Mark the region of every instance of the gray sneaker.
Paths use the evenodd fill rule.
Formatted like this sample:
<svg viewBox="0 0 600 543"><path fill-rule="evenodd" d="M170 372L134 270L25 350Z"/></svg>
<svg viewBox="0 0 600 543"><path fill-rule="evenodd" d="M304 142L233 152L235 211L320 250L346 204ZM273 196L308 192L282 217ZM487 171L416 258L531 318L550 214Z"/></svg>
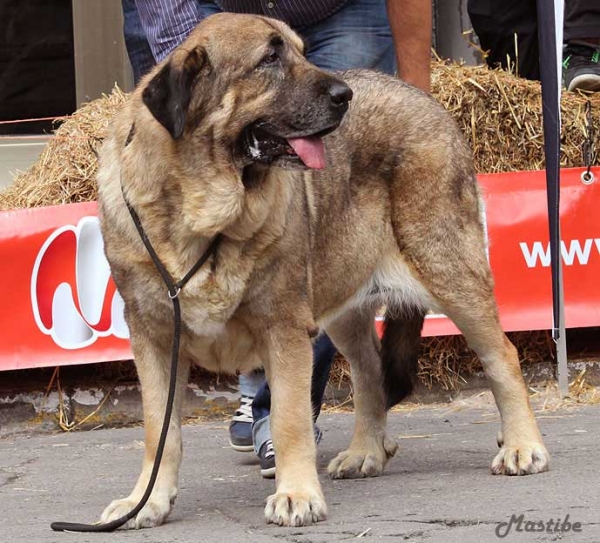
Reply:
<svg viewBox="0 0 600 543"><path fill-rule="evenodd" d="M236 410L229 427L230 445L234 450L241 452L252 452L254 449L253 445L252 430L253 417L252 412L252 404L253 398L246 396L241 396L240 407Z"/></svg>
<svg viewBox="0 0 600 543"><path fill-rule="evenodd" d="M261 475L265 478L271 479L275 477L276 472L275 459L275 454L273 446L272 440L269 439L264 443L260 449L258 454L260 461L260 468Z"/></svg>

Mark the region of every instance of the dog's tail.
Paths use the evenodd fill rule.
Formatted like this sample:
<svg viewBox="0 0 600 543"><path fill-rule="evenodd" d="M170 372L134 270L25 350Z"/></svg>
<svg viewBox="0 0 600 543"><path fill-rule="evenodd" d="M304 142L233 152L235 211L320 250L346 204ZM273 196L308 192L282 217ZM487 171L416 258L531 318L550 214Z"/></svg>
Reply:
<svg viewBox="0 0 600 543"><path fill-rule="evenodd" d="M383 337L381 347L381 358L384 389L386 396L386 410L399 403L413 391L413 379L416 375L420 340L425 314L422 309L411 307L396 312L388 309L386 313Z"/></svg>

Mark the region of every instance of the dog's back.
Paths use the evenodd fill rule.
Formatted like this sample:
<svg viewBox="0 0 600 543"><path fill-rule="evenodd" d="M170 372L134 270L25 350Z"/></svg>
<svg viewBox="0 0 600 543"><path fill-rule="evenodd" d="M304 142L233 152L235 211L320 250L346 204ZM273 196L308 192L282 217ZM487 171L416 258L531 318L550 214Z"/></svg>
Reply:
<svg viewBox="0 0 600 543"><path fill-rule="evenodd" d="M446 111L428 95L389 76L371 71L351 71L342 75L354 91L354 98L340 128L326 139L328 166L325 170L312 174L312 181L308 186L309 201L312 207L314 242L313 266L316 315L326 321L346 304L385 303L398 309L402 306L432 307L436 302L421 285L424 279L418 272L423 254L443 250L435 245L464 247L463 258L469 259L487 271L487 267L480 257L485 243L481 217L479 192L473 171L471 155L464 138Z"/></svg>

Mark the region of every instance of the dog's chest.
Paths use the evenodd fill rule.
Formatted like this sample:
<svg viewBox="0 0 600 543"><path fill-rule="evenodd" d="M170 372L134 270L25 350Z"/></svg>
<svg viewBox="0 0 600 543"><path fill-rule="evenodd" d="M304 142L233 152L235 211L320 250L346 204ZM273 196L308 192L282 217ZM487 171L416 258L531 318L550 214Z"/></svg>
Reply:
<svg viewBox="0 0 600 543"><path fill-rule="evenodd" d="M226 323L231 320L244 295L246 284L245 278L229 273L219 273L215 275L208 270L198 274L186 287L186 291L181 300L182 318L187 329L194 335L204 337L215 337L223 333Z"/></svg>
<svg viewBox="0 0 600 543"><path fill-rule="evenodd" d="M252 269L251 262L244 259L235 259L230 255L228 260L220 259L216 270L204 269L186 286L186 295L181 299L182 318L185 328L186 343L191 357L195 363L211 371L229 373L254 369L262 364L255 352L256 344L254 334L247 323L247 319L240 312L240 304L248 291Z"/></svg>
<svg viewBox="0 0 600 543"><path fill-rule="evenodd" d="M217 373L225 373L248 372L262 365L256 349L256 343L253 333L241 320L232 317L211 337L192 334L186 334L186 350L194 363L210 371Z"/></svg>

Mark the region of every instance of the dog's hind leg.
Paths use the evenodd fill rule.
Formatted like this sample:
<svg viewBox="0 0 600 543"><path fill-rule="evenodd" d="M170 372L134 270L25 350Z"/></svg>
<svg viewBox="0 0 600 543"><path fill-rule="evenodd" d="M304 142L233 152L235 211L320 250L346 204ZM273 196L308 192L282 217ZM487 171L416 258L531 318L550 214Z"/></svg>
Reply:
<svg viewBox="0 0 600 543"><path fill-rule="evenodd" d="M442 236L426 238L427 225L423 225L422 239L434 240L433 244L426 246L422 243L411 244L406 250L421 282L431 294L440 310L450 317L463 333L469 345L477 354L481 360L501 415L503 440L500 451L493 460L492 469L493 474L522 475L548 470L549 455L543 444L529 401L516 350L501 329L493 292L493 282L486 258L481 227L473 223L460 229L454 228L451 220L447 218Z"/></svg>
<svg viewBox="0 0 600 543"><path fill-rule="evenodd" d="M501 330L495 306L491 291L483 299L478 296L460 303L455 300L442 300L442 306L445 312L462 331L470 346L478 355L482 363L501 415L503 443L499 440L500 450L493 461L491 469L494 474L519 475L531 474L546 471L549 465L549 455L543 443L530 405L526 387L522 375L517 350Z"/></svg>
<svg viewBox="0 0 600 543"><path fill-rule="evenodd" d="M145 492L153 466L158 442L162 427L169 386L169 351L159 351L154 348L154 343L145 332L138 329L138 333L131 335L136 367L141 384L144 416L145 448L142 471L132 492L127 498L115 500L106 508L101 517L102 522L110 522L128 513L137 505ZM163 456L155 485L149 500L140 512L123 527L127 529L154 527L163 523L170 512L178 491L178 475L182 454L180 414L185 388L189 375L189 360L182 356L179 360L178 371L177 390ZM170 338L166 338L166 344L169 345Z"/></svg>
<svg viewBox="0 0 600 543"><path fill-rule="evenodd" d="M386 388L386 372L392 368L382 367L380 352L381 346L373 325L373 321L375 313L373 309L362 308L350 310L326 326L326 330L336 346L349 362L351 366L353 389L353 397L356 413L354 433L348 450L341 452L329 463L328 472L332 478L354 478L379 476L390 458L394 455L397 449L396 443L386 435L387 409L389 403ZM417 340L420 332L420 326L417 332ZM382 351L386 352L386 344Z"/></svg>

